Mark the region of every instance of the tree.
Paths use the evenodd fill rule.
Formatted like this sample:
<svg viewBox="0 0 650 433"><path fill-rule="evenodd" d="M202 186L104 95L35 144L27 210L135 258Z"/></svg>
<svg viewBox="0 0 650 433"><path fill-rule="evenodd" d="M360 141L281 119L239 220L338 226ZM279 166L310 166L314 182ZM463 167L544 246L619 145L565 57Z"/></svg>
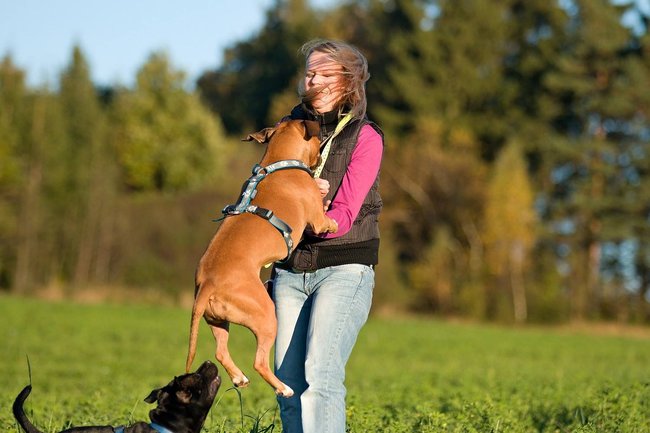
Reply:
<svg viewBox="0 0 650 433"><path fill-rule="evenodd" d="M74 47L72 56L72 60L61 76L59 98L65 123L66 141L59 161L67 168L66 173L62 173L64 180L61 192L63 198L62 221L64 225L62 242L70 242L68 247L74 258L70 257L69 271L72 282L77 286L85 285L91 280L97 257L100 253L98 235L106 217L112 213L109 207L112 203L110 197L114 196L115 184L113 159L108 146L106 117L91 79L89 67L79 47Z"/></svg>
<svg viewBox="0 0 650 433"><path fill-rule="evenodd" d="M450 311L457 308L464 313L476 314L481 309L476 305L483 302L479 282L483 265L482 243L478 228L481 220L480 213L483 206L486 168L478 155L478 144L468 131L460 129L443 133L447 130L438 120L424 117L417 122L416 131L398 142L389 138L385 154L391 156L384 160L382 171L382 194L385 204L385 210L382 217L390 227L400 261L407 268L415 265L415 271L409 273L412 283L421 288L421 294L429 293L436 288L431 281L438 280L433 275L437 272L428 265L434 254L436 262L442 260L441 251L453 251L453 277L439 277L451 286L448 300L431 302L431 296L425 295L428 305L437 311ZM423 285L422 272L427 268L433 277Z"/></svg>
<svg viewBox="0 0 650 433"><path fill-rule="evenodd" d="M7 55L0 64L0 288L6 288L12 285L11 278L15 255L12 247L16 241L14 237L18 226L18 213L20 192L25 181L25 174L23 170L25 161L24 149L20 148L24 138L27 120L27 90L25 84L25 74L14 65L11 58Z"/></svg>
<svg viewBox="0 0 650 433"><path fill-rule="evenodd" d="M555 69L547 73L543 83L544 91L555 106L554 113L547 119L561 139L556 140L557 146L548 154L545 162L550 168L550 178L555 180L544 191L547 199L547 217L549 225L563 228L557 235L568 250L567 262L571 269L568 285L572 294L573 317L581 320L598 313L599 303L603 296L602 275L602 248L605 242L618 242L634 234L620 222L622 215L629 214L631 204L628 194L622 194L623 190L630 191L629 177L631 148L625 132L639 117L638 105L634 103L638 89L644 87L638 71L631 73L633 63L638 66L632 31L620 24L624 8L602 0L597 2L575 1L568 6L567 12L570 19L563 47L555 63Z"/></svg>
<svg viewBox="0 0 650 433"><path fill-rule="evenodd" d="M302 59L297 51L304 42L319 35L315 14L309 7L306 0L278 1L267 13L267 19L262 29L248 40L237 43L225 51L223 63L219 69L205 73L199 78L198 83L202 98L214 112L219 114L228 133L242 134L258 130L268 125L269 111L274 98L289 88L295 89L297 73L302 67Z"/></svg>
<svg viewBox="0 0 650 433"><path fill-rule="evenodd" d="M456 263L460 253L460 246L450 235L444 226L436 232L430 245L423 253L423 257L409 268L409 280L412 286L419 295L413 307L419 310L431 310L441 314L449 314L454 313L457 293L457 286L454 281L458 273Z"/></svg>
<svg viewBox="0 0 650 433"><path fill-rule="evenodd" d="M524 273L530 265L530 253L536 241L535 212L533 206L534 194L528 176L526 164L522 154L521 146L512 141L498 155L488 187L484 220L484 239L486 247L486 263L491 274L496 277L497 287L493 287L492 293L498 293L502 285L510 288L515 322L521 323L527 320L528 309Z"/></svg>
<svg viewBox="0 0 650 433"><path fill-rule="evenodd" d="M135 190L148 190L171 191L200 186L208 177L214 179L220 172L223 155L223 136L220 124L202 104L197 94L187 92L184 87L185 76L182 72L173 70L165 54L153 54L138 73L136 87L133 92L123 91L116 96L115 118L117 131L114 142L122 173L123 184Z"/></svg>

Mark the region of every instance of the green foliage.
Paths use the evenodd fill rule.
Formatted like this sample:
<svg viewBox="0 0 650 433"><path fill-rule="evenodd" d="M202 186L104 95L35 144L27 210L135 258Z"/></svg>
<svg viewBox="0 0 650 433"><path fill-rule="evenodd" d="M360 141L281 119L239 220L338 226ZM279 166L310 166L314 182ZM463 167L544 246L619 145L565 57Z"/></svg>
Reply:
<svg viewBox="0 0 650 433"><path fill-rule="evenodd" d="M493 167L494 168L488 189L485 214L485 242L490 253L488 255L488 263L495 274L503 274L507 267L523 266L529 260L527 256L535 242L535 216L533 206L533 191L527 175L527 169L519 144L512 142L501 151Z"/></svg>
<svg viewBox="0 0 650 433"><path fill-rule="evenodd" d="M267 20L261 30L248 40L236 43L225 51L223 65L217 70L204 73L198 82L202 96L215 113L218 113L223 120L226 130L230 133L242 134L261 129L269 124L269 109L274 98L288 88L296 89L297 70L302 68L302 60L298 51L304 42L319 35L315 14L309 7L305 0L293 0L289 1L278 1L267 13Z"/></svg>
<svg viewBox="0 0 650 433"><path fill-rule="evenodd" d="M127 185L138 190L176 190L199 185L207 179L215 179L214 173L221 168L220 154L223 147L223 137L220 125L203 106L196 94L187 92L184 87L185 74L172 69L165 55L154 54L138 73L136 89L131 92L119 92L116 103L116 112L118 135L115 143L119 160L123 169L124 181Z"/></svg>
<svg viewBox="0 0 650 433"><path fill-rule="evenodd" d="M391 234L380 225L381 236L379 254L379 261L382 265L375 268L375 287L373 291L373 311L389 311L393 312L408 309L412 302L412 290L406 283L404 274L405 270L398 257L396 248L397 242L391 238Z"/></svg>
<svg viewBox="0 0 650 433"><path fill-rule="evenodd" d="M51 285L72 293L75 286L127 285L137 292L159 287L174 298L190 283L196 261L215 227L209 220L234 199L262 150L235 144L239 136L275 122L297 102L295 90L302 68L298 47L313 37L341 38L358 46L367 55L372 79L368 82L369 116L384 128L386 143L382 172L382 248L376 295L377 309L399 310L413 307L435 313L507 320L526 317L534 321L602 319L647 323L650 319L650 159L648 154L650 99L650 38L647 18L636 2L517 0L376 0L343 2L325 10L314 10L306 0L283 0L272 3L262 28L225 50L223 65L202 75L196 92L188 88L183 71L174 68L163 53L155 53L141 66L134 88L95 89L84 55L76 46L56 88L27 89L23 73L6 57L0 65L0 289L27 294ZM517 162L510 169L503 152L517 142ZM626 25L634 14L640 19L634 29ZM523 251L516 265L510 251Z"/></svg>
<svg viewBox="0 0 650 433"><path fill-rule="evenodd" d="M450 236L449 231L442 228L434 236L434 241L426 251L423 258L410 268L410 281L413 288L422 293L421 298L427 301L427 307L444 314L453 311L452 306L454 282L454 259L459 253L459 247Z"/></svg>
<svg viewBox="0 0 650 433"><path fill-rule="evenodd" d="M487 187L486 204L484 215L484 241L486 249L486 264L498 287L491 287L492 291L508 289L512 295L514 321L521 322L526 320L528 312L526 290L525 273L532 263L531 251L536 241L536 219L533 206L533 190L528 177L526 163L523 158L521 147L518 143L512 142L502 149L495 162L491 178Z"/></svg>
<svg viewBox="0 0 650 433"><path fill-rule="evenodd" d="M11 274L11 258L8 252L8 247L12 242L12 234L15 234L18 223L18 217L15 203L18 199L22 184L24 181L21 164L21 151L20 144L22 140L21 134L25 134L25 127L27 112L26 90L24 79L24 73L14 66L10 57L5 57L0 64L0 287L5 285Z"/></svg>
<svg viewBox="0 0 650 433"><path fill-rule="evenodd" d="M650 396L646 361L650 353L646 330L641 336L600 335L587 332L555 329L506 329L495 327L446 323L414 318L404 319L372 317L362 331L350 361L346 377L349 428L351 432L441 432L532 431L546 433L565 431L640 433L649 432ZM0 429L5 432L18 433L9 407L20 390L28 383L26 354L31 362L33 390L25 406L33 422L47 433L75 425L109 424L118 425L146 419L150 407L141 400L154 388L168 383L174 375L183 374L190 311L186 308L104 305L89 306L2 297L0 303L3 372L0 376L0 400L4 409L0 414ZM233 325L230 347L233 358L248 372L252 384L239 392L232 390L228 378L219 365L223 382L205 426L205 432L223 433L281 430L274 391L252 371L255 341L249 330ZM214 342L206 326L202 324L196 360L213 359Z"/></svg>
<svg viewBox="0 0 650 433"><path fill-rule="evenodd" d="M26 90L24 73L14 65L10 57L5 57L0 64L0 188L5 192L19 181L19 162L18 147L22 128L15 128L16 124L20 125L25 123Z"/></svg>

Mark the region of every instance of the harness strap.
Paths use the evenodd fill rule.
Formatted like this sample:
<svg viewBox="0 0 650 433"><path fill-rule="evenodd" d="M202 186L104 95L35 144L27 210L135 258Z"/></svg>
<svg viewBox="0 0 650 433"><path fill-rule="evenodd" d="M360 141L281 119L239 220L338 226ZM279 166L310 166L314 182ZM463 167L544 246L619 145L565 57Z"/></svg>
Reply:
<svg viewBox="0 0 650 433"><path fill-rule="evenodd" d="M273 214L273 211L250 204L257 192L257 186L267 175L279 170L290 169L300 169L312 176L311 170L301 160L281 160L263 167L258 164L253 165L252 175L247 181L239 200L234 204L228 205L222 209L223 216L212 221L219 222L228 216L237 215L244 213L251 213L269 221L281 234L287 246L288 253L286 258L279 262L282 263L289 259L293 246L293 241L291 237L292 230L289 225Z"/></svg>
<svg viewBox="0 0 650 433"><path fill-rule="evenodd" d="M246 210L249 212L269 221L280 233L285 241L287 248L287 257L279 262L281 263L285 262L290 256L293 246L293 241L291 237L292 230L291 227L278 217L274 215L273 211L265 208L261 208L257 206L252 205Z"/></svg>
<svg viewBox="0 0 650 433"><path fill-rule="evenodd" d="M172 433L172 431L158 424L152 422L152 423L149 424L149 426L160 433Z"/></svg>
<svg viewBox="0 0 650 433"><path fill-rule="evenodd" d="M265 167L255 164L252 170L252 175L247 181L240 197L237 203L229 205L223 208L222 213L225 215L236 215L245 212L250 203L254 198L257 192L257 185L268 175L276 171L287 169L300 169L312 176L311 170L301 160L280 160ZM225 217L222 217L212 221L220 221Z"/></svg>
<svg viewBox="0 0 650 433"><path fill-rule="evenodd" d="M155 430L160 433L173 433L172 431L158 424L152 422L148 425ZM118 427L114 427L113 429L114 433L124 433L125 431L125 426L120 426Z"/></svg>

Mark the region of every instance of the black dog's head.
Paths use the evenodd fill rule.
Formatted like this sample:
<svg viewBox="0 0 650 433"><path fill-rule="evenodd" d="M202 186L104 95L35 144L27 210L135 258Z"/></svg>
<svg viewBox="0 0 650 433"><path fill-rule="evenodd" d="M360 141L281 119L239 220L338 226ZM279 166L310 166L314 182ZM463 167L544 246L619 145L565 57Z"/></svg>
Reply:
<svg viewBox="0 0 650 433"><path fill-rule="evenodd" d="M151 421L175 432L189 432L198 433L201 429L214 400L221 382L217 367L211 361L205 361L195 372L176 377L165 387L153 390L145 400L148 404L157 402L157 407L151 410L149 414Z"/></svg>

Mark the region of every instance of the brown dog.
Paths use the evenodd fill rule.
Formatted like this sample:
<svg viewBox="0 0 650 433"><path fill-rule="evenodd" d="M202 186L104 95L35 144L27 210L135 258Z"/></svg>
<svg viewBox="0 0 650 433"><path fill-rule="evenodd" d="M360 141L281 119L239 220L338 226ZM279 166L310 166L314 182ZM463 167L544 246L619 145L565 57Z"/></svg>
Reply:
<svg viewBox="0 0 650 433"><path fill-rule="evenodd" d="M233 362L227 347L230 322L242 325L250 329L256 337L257 345L254 368L275 390L278 395L290 397L294 391L275 376L269 366L270 350L276 337L277 321L273 304L260 277L260 269L265 265L287 257L287 244L276 227L260 216L245 212L225 219L213 237L199 263L196 275L195 301L192 312L189 347L186 370L190 370L195 353L200 317L204 317L211 329L217 344L216 359L223 365L236 387L248 386L249 380ZM315 181L305 170L285 169L270 173L259 184L251 204L271 211L292 229L291 236L294 246L298 243L304 229L309 225L314 233L336 232L338 223L325 215L322 199ZM313 169L319 160L318 122L292 120L283 122L274 128L267 128L246 138L269 144L259 165L266 167L278 161L299 160Z"/></svg>

